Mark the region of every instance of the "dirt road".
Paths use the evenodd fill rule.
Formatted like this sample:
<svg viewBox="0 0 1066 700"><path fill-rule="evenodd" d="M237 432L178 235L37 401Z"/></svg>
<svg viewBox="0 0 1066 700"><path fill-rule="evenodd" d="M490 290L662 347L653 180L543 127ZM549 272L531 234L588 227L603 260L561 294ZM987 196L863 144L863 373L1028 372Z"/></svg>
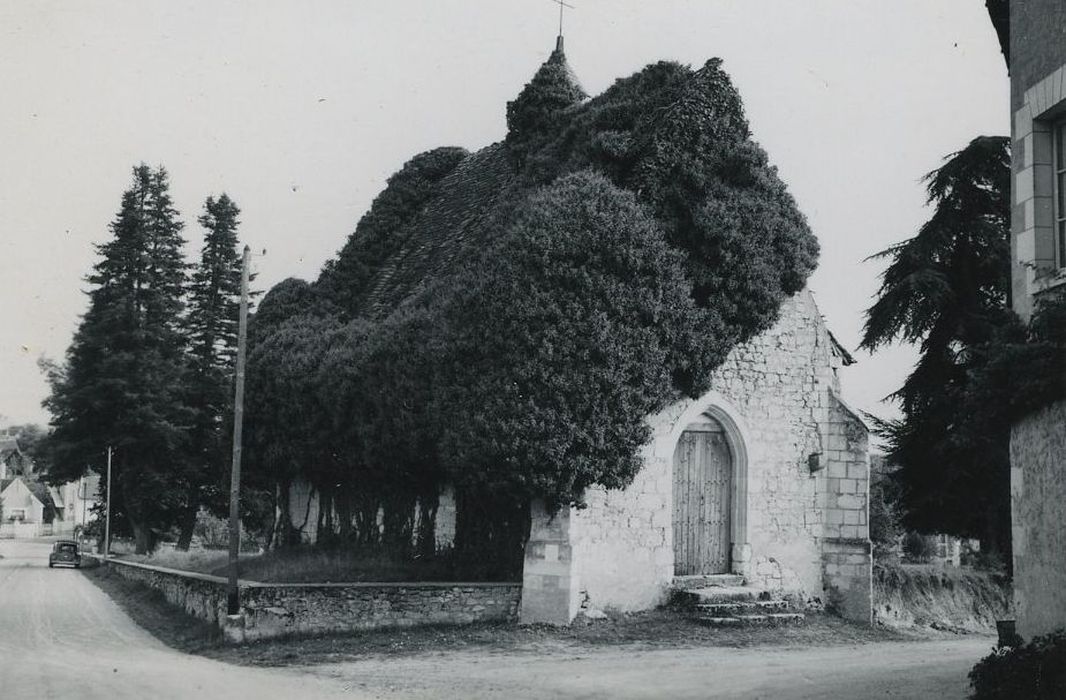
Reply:
<svg viewBox="0 0 1066 700"><path fill-rule="evenodd" d="M582 655L550 656L447 654L403 660L377 660L319 668L318 673L378 698L505 698L515 700L554 698L669 699L733 698L774 700L871 699L877 698L959 700L968 697L966 674L978 659L987 654L993 640L968 638L959 640L907 643L877 643L858 646L803 649L747 649L709 648L639 652L619 648Z"/></svg>
<svg viewBox="0 0 1066 700"><path fill-rule="evenodd" d="M359 698L368 696L344 688L342 684L298 672L243 668L182 654L161 644L136 624L78 571L65 568L48 569L47 560L50 543L2 540L0 544L0 653L0 696L3 700L54 698L112 699L185 698L286 698L329 697Z"/></svg>
<svg viewBox="0 0 1066 700"><path fill-rule="evenodd" d="M254 698L508 698L762 698L778 700L873 698L930 698L950 700L966 698L968 669L991 648L992 639L972 637L930 642L878 643L844 647L790 648L707 648L643 651L620 647L579 653L557 650L487 653L439 653L393 658L371 657L357 662L284 670L238 667L176 652L152 638L76 570L47 569L48 543L0 541L0 652L0 698Z"/></svg>

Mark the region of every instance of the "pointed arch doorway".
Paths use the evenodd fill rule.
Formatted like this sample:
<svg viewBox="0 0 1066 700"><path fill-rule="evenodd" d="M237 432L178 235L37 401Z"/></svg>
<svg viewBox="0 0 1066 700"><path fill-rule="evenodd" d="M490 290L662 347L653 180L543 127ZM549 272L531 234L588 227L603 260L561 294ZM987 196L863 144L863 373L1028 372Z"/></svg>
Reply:
<svg viewBox="0 0 1066 700"><path fill-rule="evenodd" d="M723 423L710 413L705 413L687 425L678 440L673 457L673 504L674 576L704 575L728 573L732 571L732 548L737 496L736 492L737 462L735 448L730 444L736 441L727 431Z"/></svg>

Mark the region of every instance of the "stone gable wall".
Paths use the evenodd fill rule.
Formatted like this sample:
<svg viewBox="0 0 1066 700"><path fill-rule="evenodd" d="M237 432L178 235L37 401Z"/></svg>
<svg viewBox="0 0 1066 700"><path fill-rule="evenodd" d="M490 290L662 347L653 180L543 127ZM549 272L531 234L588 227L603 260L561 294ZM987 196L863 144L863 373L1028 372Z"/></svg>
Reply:
<svg viewBox="0 0 1066 700"><path fill-rule="evenodd" d="M856 538L864 537L868 465L865 460L865 429L858 421L850 428L830 422L830 411L838 385L835 369L839 362L831 351L831 342L812 296L806 290L782 304L779 321L773 328L734 350L713 377L712 389L704 398L679 401L649 420L654 438L644 449L644 467L628 488L621 490L590 489L586 494L587 508L566 511L567 543L573 546L568 561L553 561L551 574L567 586L552 588L563 599L573 590L581 605L624 610L647 609L665 601L673 575L673 451L682 430L712 405L735 424L731 430L743 445L744 456L735 455L734 471L739 469L738 459L747 463L745 486L737 494L747 507L734 518L732 570L745 576L748 582L805 601L824 598L823 536L839 537L845 524ZM534 522L527 551L525 583L527 591L543 588L539 573L544 567L538 518L551 518L534 510ZM847 460L840 462L841 452L829 453L826 443L835 435L846 442L845 429L855 432L856 462L849 477ZM538 621L537 608L523 606L522 620ZM839 526L826 533L826 518L841 519ZM811 472L811 455L817 454L821 468ZM843 464L844 476L829 477L829 468L837 475ZM832 484L832 505L840 511L827 509ZM577 609L569 598L564 608Z"/></svg>
<svg viewBox="0 0 1066 700"><path fill-rule="evenodd" d="M850 410L835 395L831 395L825 444L826 480L822 550L824 601L829 608L847 619L867 623L872 622L872 548L869 538L869 479L868 430Z"/></svg>

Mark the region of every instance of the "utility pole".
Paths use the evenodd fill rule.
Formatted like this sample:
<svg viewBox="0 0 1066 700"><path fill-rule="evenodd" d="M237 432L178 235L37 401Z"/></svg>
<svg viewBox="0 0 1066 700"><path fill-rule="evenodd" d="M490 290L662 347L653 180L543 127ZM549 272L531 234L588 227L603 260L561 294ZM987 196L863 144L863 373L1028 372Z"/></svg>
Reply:
<svg viewBox="0 0 1066 700"><path fill-rule="evenodd" d="M242 430L248 303L248 293L251 251L248 245L243 250L237 357L235 369L236 374L234 408L234 426L231 475L229 526L229 561L227 606L228 614L233 615L239 613L238 565L240 538L239 499L242 439Z"/></svg>
<svg viewBox="0 0 1066 700"><path fill-rule="evenodd" d="M105 530L104 557L105 561L109 558L110 540L110 526L112 499L111 483L112 469L112 449L109 445L107 449L107 496L106 509Z"/></svg>
<svg viewBox="0 0 1066 700"><path fill-rule="evenodd" d="M79 497L82 503L82 518L80 523L79 536L79 540L83 539L86 522L86 493L85 474L83 474L79 480Z"/></svg>

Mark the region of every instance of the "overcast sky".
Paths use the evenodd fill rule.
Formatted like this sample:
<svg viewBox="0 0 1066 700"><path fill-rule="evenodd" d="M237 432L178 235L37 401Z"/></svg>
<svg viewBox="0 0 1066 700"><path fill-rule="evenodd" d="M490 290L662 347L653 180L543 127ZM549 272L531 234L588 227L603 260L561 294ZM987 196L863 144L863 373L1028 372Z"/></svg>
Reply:
<svg viewBox="0 0 1066 700"><path fill-rule="evenodd" d="M130 167L142 161L167 167L193 259L202 233L195 221L206 196L226 191L243 208L241 238L266 255L255 260L263 290L290 275L313 280L324 261L335 254L390 174L416 153L444 144L476 149L505 136L505 103L515 96L554 46L558 16L550 0L124 1L0 1L0 422L48 421L40 403L48 391L35 363L40 354L61 359L86 304L84 280L130 180ZM855 348L883 263L862 263L865 257L913 234L928 214L919 177L978 134L1007 134L1008 76L982 2L978 0L574 0L565 28L568 60L591 95L656 60L671 59L697 66L717 55L741 92L755 138L767 149L822 244L821 266L809 282L829 326L848 348ZM898 348L867 355L844 373L845 396L856 406L885 416L895 411L879 400L900 385L914 359L913 349Z"/></svg>

